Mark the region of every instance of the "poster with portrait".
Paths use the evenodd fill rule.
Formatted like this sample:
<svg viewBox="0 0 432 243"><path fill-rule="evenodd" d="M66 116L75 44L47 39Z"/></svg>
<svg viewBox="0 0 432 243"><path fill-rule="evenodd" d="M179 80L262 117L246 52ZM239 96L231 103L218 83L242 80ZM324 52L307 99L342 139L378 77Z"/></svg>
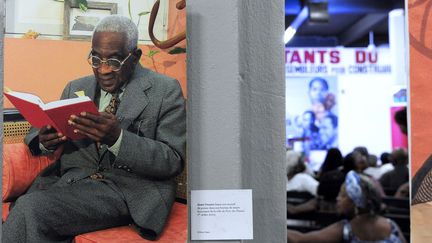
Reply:
<svg viewBox="0 0 432 243"><path fill-rule="evenodd" d="M325 157L327 150L334 147L338 147L338 133L337 80L337 76L310 76L294 77L286 77L286 145L305 154L313 170L317 171Z"/></svg>

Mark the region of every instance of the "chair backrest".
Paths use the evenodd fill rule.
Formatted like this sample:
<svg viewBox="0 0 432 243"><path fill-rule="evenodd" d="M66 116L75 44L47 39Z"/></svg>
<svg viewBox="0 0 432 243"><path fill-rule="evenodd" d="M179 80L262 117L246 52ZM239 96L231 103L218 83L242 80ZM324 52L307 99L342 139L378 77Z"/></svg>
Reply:
<svg viewBox="0 0 432 243"><path fill-rule="evenodd" d="M384 203L388 206L405 209L409 210L410 209L410 205L409 198L405 198L387 197L383 197L382 199L383 203Z"/></svg>
<svg viewBox="0 0 432 243"><path fill-rule="evenodd" d="M26 121L9 121L3 123L4 127L4 136L3 143L7 144L18 143L23 143L24 139L30 128L30 124ZM183 172L175 178L177 184L177 188L176 197L180 200L178 201L186 202L187 198L187 169L185 165Z"/></svg>
<svg viewBox="0 0 432 243"><path fill-rule="evenodd" d="M287 203L293 204L295 205L303 203L315 197L311 194L309 192L301 191L288 191L286 192L287 196Z"/></svg>
<svg viewBox="0 0 432 243"><path fill-rule="evenodd" d="M5 122L3 123L4 129L4 136L3 143L7 144L18 143L22 143L24 140L24 138L28 132L30 128L30 124L26 121L8 121L10 122Z"/></svg>

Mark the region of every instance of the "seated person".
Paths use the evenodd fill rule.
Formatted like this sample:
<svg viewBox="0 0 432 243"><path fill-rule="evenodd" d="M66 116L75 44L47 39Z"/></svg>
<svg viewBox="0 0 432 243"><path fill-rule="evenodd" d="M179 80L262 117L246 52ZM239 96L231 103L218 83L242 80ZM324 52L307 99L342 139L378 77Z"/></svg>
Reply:
<svg viewBox="0 0 432 243"><path fill-rule="evenodd" d="M105 18L97 25L92 36L91 49L88 59L94 74L68 83L60 98L64 99L76 97L76 92L83 92L94 101L99 108L99 114L83 113L71 116L68 124L74 128L74 132L84 135L84 139L71 141L50 126L45 126L39 130L32 128L25 140L34 155L62 151L61 158L42 171L25 194L17 199L3 227L3 243L40 242L71 242L75 236L82 233L131 224L135 225L144 238L155 240L161 232L175 199L176 185L174 179L183 169L185 157L185 144L186 134L184 100L179 83L175 80L146 69L139 64L142 51L137 48L138 32L136 25L127 17L112 15Z"/></svg>
<svg viewBox="0 0 432 243"><path fill-rule="evenodd" d="M366 147L361 146L354 148L352 154L354 162L354 170L358 173L366 176L369 177L372 182L375 186L376 190L379 191L379 192L381 196L385 196L384 190L383 189L379 181L376 180L372 177L364 173L364 171L368 168L369 164L368 159L369 159L369 155L368 151Z"/></svg>
<svg viewBox="0 0 432 243"><path fill-rule="evenodd" d="M392 151L391 156L390 156L393 166L394 164L394 169L384 174L379 180L383 188L388 192L390 192L390 196L394 195L394 194L398 189L401 185L409 181L408 157L408 153L407 153L406 149L400 148Z"/></svg>
<svg viewBox="0 0 432 243"><path fill-rule="evenodd" d="M319 184L317 192L319 196L322 200L320 202L320 210L330 210L334 209L336 200L340 187L343 183L345 179L345 174L343 170L346 166L350 167L348 171L354 168L354 162L350 163L347 161L350 160L350 156L343 157L339 149L335 148L331 148L328 152L323 164L318 174L319 178Z"/></svg>
<svg viewBox="0 0 432 243"><path fill-rule="evenodd" d="M342 168L343 164L343 158L342 154L338 148L332 148L327 151L327 152L326 156L317 174L317 178L320 179L322 175L327 174L325 173L331 172L335 170L339 170Z"/></svg>
<svg viewBox="0 0 432 243"><path fill-rule="evenodd" d="M310 174L306 173L306 166L304 162L303 158L300 153L290 150L287 153L287 184L286 188L287 192L293 191L298 192L305 192L310 193L311 197L316 197L317 193L318 181L311 176ZM303 205L294 205L287 202L287 210L288 214L295 214L309 211L314 210L316 206L316 202L315 198L313 198Z"/></svg>
<svg viewBox="0 0 432 243"><path fill-rule="evenodd" d="M381 160L380 173L378 179L380 179L382 175L394 169L394 167L390 160L391 160L390 155L390 153L385 152L381 154L380 159Z"/></svg>
<svg viewBox="0 0 432 243"><path fill-rule="evenodd" d="M360 173L364 173L364 171L368 168L369 164L369 153L367 148L363 146L357 146L359 147L355 147L353 151L353 155L355 156L356 160L356 171Z"/></svg>
<svg viewBox="0 0 432 243"><path fill-rule="evenodd" d="M380 180L379 179L381 176L381 170L379 166L378 165L378 157L375 155L370 154L368 159L369 165L368 163L368 168L365 169L364 173L372 177L376 180Z"/></svg>
<svg viewBox="0 0 432 243"><path fill-rule="evenodd" d="M394 195L394 197L399 198L409 198L409 192L410 194L409 186L409 182L406 182L400 186L399 187Z"/></svg>
<svg viewBox="0 0 432 243"><path fill-rule="evenodd" d="M349 153L348 155L343 158L339 158L340 151L335 148L329 150L325 160L318 174L320 175L319 182L317 189L318 201L316 197L304 203L296 205L287 204L287 212L290 214L297 214L315 211L319 207L320 210L327 211L334 211L335 209L336 199L339 192L341 186L345 180L346 173L352 170L356 169L355 159L353 153ZM331 158L336 158L337 160L342 159L341 163L332 163L333 159ZM343 167L337 166L341 164Z"/></svg>
<svg viewBox="0 0 432 243"><path fill-rule="evenodd" d="M305 173L306 167L303 158L300 153L291 150L287 152L287 177L286 190L289 191L307 192L315 196L317 195L317 191L318 181L314 179L311 175Z"/></svg>
<svg viewBox="0 0 432 243"><path fill-rule="evenodd" d="M407 109L405 106L403 109L399 110L395 113L394 118L400 129L403 134L407 135L408 133L407 115Z"/></svg>
<svg viewBox="0 0 432 243"><path fill-rule="evenodd" d="M394 243L399 242L403 243L407 242L396 223L389 219L379 215L381 207L381 198L379 193L375 188L369 177L350 171L347 175L345 181L340 190L337 202L337 206L338 212L345 215L349 218L330 225L320 230L307 233L302 233L292 230L288 230L287 237L289 243L304 242L363 242L367 241L376 242L390 242Z"/></svg>

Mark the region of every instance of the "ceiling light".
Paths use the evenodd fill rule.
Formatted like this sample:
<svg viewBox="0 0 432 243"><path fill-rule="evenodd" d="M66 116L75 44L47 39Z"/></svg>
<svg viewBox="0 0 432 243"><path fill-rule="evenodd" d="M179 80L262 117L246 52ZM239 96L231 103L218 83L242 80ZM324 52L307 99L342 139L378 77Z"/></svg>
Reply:
<svg viewBox="0 0 432 243"><path fill-rule="evenodd" d="M292 38L295 34L297 30L303 23L308 17L308 7L303 7L303 8L294 20L286 30L284 36L284 43L287 44Z"/></svg>

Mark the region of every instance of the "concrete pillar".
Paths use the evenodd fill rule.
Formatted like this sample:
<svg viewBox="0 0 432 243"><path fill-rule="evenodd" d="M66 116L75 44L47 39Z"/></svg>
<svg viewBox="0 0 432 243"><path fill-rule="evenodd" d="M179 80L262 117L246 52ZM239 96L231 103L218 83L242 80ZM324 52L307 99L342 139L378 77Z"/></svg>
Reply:
<svg viewBox="0 0 432 243"><path fill-rule="evenodd" d="M408 82L407 83L408 74L407 76L408 71L407 67L408 59L407 50L408 44L405 36L407 31L405 20L405 13L404 9L396 9L389 12L388 22L389 34L389 42L390 50L392 61L392 67L393 85L399 85L406 86Z"/></svg>
<svg viewBox="0 0 432 243"><path fill-rule="evenodd" d="M247 242L286 242L285 139L285 86L283 34L284 30L284 0L217 0L187 0L188 99L188 190L245 189L253 189L254 240ZM217 241L221 242L239 242L237 241Z"/></svg>
<svg viewBox="0 0 432 243"><path fill-rule="evenodd" d="M0 92L3 93L4 75L4 45L3 38L4 40L5 19L5 1L0 1L0 54ZM0 140L1 144L0 155L3 158L3 126L4 125L0 126L0 132L1 136ZM2 229L0 224L0 242L2 242ZM0 108L2 112L3 110L3 99L1 99L0 102L1 107ZM0 120L0 124L3 124L3 115L1 115ZM0 175L3 175L2 170L3 166L1 166L0 171ZM2 180L0 180L0 188L2 188ZM0 209L0 213L2 213L2 209Z"/></svg>

